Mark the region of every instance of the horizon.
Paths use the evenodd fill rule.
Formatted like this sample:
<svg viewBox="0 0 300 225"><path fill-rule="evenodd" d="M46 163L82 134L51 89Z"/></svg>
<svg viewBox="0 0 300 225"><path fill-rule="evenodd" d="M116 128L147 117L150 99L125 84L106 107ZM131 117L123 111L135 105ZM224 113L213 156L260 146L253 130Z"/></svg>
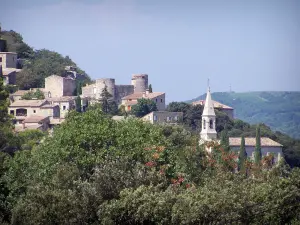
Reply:
<svg viewBox="0 0 300 225"><path fill-rule="evenodd" d="M272 1L268 0L246 2L231 0L225 3L219 0L207 1L169 1L159 2L155 0L151 2L132 0L119 1L115 0L107 0L83 2L66 0L42 1L33 0L26 2L19 0L12 2L4 0L0 12L0 20L2 24L3 30L13 30L21 34L25 42L36 49L48 49L69 57L93 79L108 77L114 78L117 84L130 84L132 74L139 73L145 73L149 75L149 82L153 87L153 91L166 92L166 102L179 101L187 101L198 97L206 93L207 83L207 77L211 80L212 93L219 92L230 92L230 86L232 91L237 93L250 92L276 91L299 92L300 56L300 17L298 13L300 9L300 2L296 0L283 1L279 0Z"/></svg>

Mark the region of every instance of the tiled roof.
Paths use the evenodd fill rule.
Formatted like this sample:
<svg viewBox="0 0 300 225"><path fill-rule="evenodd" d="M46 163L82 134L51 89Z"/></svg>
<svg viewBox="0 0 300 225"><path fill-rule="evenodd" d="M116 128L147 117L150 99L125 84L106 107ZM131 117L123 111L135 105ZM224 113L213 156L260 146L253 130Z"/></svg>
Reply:
<svg viewBox="0 0 300 225"><path fill-rule="evenodd" d="M18 54L15 52L0 52L0 54Z"/></svg>
<svg viewBox="0 0 300 225"><path fill-rule="evenodd" d="M49 117L47 116L38 116L32 115L34 116L31 116L27 118L22 122L27 123L36 123L40 122L45 119Z"/></svg>
<svg viewBox="0 0 300 225"><path fill-rule="evenodd" d="M261 137L261 146L264 147L282 147L282 145L280 143L276 142L269 138L265 137ZM240 146L241 142L241 138L239 137L231 137L229 138L230 146ZM256 144L256 138L254 137L245 137L245 146L255 146Z"/></svg>
<svg viewBox="0 0 300 225"><path fill-rule="evenodd" d="M231 109L234 109L231 107L216 101L212 100L214 107L215 108ZM205 104L205 100L200 100L198 101L192 102L192 105L200 105L198 104L203 105Z"/></svg>
<svg viewBox="0 0 300 225"><path fill-rule="evenodd" d="M162 95L166 93L162 92L156 92L148 93L147 95L143 92L136 92L138 93L134 93L130 95L123 97L122 100L130 100L128 99L136 100L142 98L152 99Z"/></svg>
<svg viewBox="0 0 300 225"><path fill-rule="evenodd" d="M45 100L19 100L14 102L8 107L39 107L48 102Z"/></svg>
<svg viewBox="0 0 300 225"><path fill-rule="evenodd" d="M58 107L58 105L44 104L46 105L41 106L41 108L51 108Z"/></svg>
<svg viewBox="0 0 300 225"><path fill-rule="evenodd" d="M74 100L78 97L76 96L63 96L61 97L56 97L46 98L46 100L50 101L61 102L65 102L67 101Z"/></svg>

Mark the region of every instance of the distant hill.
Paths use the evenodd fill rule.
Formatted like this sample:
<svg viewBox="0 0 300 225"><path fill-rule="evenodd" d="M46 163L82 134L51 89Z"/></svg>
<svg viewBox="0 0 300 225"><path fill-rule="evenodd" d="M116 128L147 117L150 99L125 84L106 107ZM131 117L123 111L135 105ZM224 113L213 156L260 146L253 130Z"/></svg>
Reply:
<svg viewBox="0 0 300 225"><path fill-rule="evenodd" d="M300 92L247 92L243 93L227 92L217 92L212 94L213 99L222 103L230 106L234 108L235 117L251 124L263 123L269 126L274 130L283 132L294 138L300 139ZM206 94L193 99L186 102L191 102L202 99L205 99Z"/></svg>

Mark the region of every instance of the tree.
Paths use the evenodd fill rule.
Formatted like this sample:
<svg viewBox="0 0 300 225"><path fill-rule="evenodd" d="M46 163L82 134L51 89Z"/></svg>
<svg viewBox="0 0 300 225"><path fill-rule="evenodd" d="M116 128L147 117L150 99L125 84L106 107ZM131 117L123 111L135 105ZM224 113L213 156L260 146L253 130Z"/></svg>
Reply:
<svg viewBox="0 0 300 225"><path fill-rule="evenodd" d="M157 106L155 102L153 100L149 99L142 98L137 100L137 104L132 106L131 113L137 117L142 117L146 115L151 112L156 111L157 111Z"/></svg>
<svg viewBox="0 0 300 225"><path fill-rule="evenodd" d="M262 158L261 145L261 139L260 130L260 126L258 125L256 129L256 144L254 153L255 155L255 160L254 160L257 165L259 164Z"/></svg>
<svg viewBox="0 0 300 225"><path fill-rule="evenodd" d="M152 85L150 83L148 89L150 94L151 93L153 92L152 87Z"/></svg>
<svg viewBox="0 0 300 225"><path fill-rule="evenodd" d="M221 145L225 152L229 152L230 151L230 147L228 133L226 129L224 129L221 133L221 138L220 145Z"/></svg>
<svg viewBox="0 0 300 225"><path fill-rule="evenodd" d="M29 91L22 96L21 99L26 100L38 99L39 100L45 99L44 93L39 89L38 88L35 92L31 91Z"/></svg>
<svg viewBox="0 0 300 225"><path fill-rule="evenodd" d="M81 99L79 95L76 97L75 104L76 102L76 110L77 112L81 112L82 108Z"/></svg>
<svg viewBox="0 0 300 225"><path fill-rule="evenodd" d="M247 153L245 147L245 139L243 135L242 135L241 139L240 152L239 151L238 166L240 168L237 168L241 171L244 171L245 167L245 163L247 159Z"/></svg>

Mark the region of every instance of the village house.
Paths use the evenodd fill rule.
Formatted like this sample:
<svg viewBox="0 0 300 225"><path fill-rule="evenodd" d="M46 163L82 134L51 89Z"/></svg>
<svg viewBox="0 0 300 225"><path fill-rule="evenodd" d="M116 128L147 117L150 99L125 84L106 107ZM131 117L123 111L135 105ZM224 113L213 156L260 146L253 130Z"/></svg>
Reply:
<svg viewBox="0 0 300 225"><path fill-rule="evenodd" d="M159 111L154 111L148 114L143 117L142 118L143 121L147 121L153 124L158 124L156 123L163 124L178 124L183 118L183 112L177 112Z"/></svg>
<svg viewBox="0 0 300 225"><path fill-rule="evenodd" d="M47 131L50 127L50 120L48 116L42 116L32 115L22 121L22 124L18 125L20 126L15 126L15 132L25 131L26 130L37 129L43 131Z"/></svg>
<svg viewBox="0 0 300 225"><path fill-rule="evenodd" d="M157 106L158 111L164 111L165 109L165 93L161 92L154 92L150 93L149 90L144 91L146 92L140 92L134 93L130 95L126 96L122 98L122 105L124 105L126 111L131 111L131 108L132 106L137 104L137 100L142 98L149 99L155 102Z"/></svg>
<svg viewBox="0 0 300 225"><path fill-rule="evenodd" d="M21 69L17 69L17 53L13 52L0 52L0 73L3 77L4 81L4 85L9 85L7 84L14 85L16 84L16 74L21 71Z"/></svg>

